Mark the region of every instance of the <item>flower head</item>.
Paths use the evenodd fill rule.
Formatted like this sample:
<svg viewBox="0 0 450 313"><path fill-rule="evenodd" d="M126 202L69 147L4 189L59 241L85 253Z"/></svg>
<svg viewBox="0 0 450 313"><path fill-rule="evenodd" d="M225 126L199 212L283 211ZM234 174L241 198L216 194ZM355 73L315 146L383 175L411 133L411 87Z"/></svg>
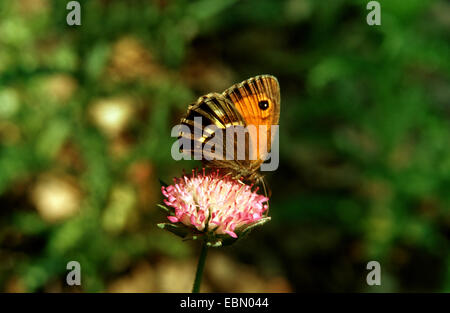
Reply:
<svg viewBox="0 0 450 313"><path fill-rule="evenodd" d="M217 242L217 238L229 237L236 238L251 226L270 219L264 216L268 208L267 204L268 198L257 193L257 188L253 192L252 187L232 178L228 175L221 175L218 170L207 174L204 169L202 174L193 172L191 176L184 176L174 180L174 184L162 188L162 192L165 197L164 201L172 215L167 216L171 223L180 223L199 234L207 234Z"/></svg>

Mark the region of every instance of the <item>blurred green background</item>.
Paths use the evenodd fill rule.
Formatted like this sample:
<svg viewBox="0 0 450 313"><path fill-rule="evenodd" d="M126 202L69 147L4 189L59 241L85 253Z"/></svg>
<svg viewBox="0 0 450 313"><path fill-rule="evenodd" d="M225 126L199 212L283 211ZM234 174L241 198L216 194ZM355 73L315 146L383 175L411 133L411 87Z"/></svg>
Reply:
<svg viewBox="0 0 450 313"><path fill-rule="evenodd" d="M201 0L81 1L81 26L67 26L65 0L4 0L0 2L0 292L96 292L101 291L190 292L199 249L197 242L185 242L155 226L166 219L155 205L162 202L158 178L167 181L200 163L172 160L169 151L175 139L170 137L171 126L176 125L190 103L205 92L220 91L253 75L274 74L281 84L280 169L267 175L271 191L271 222L234 246L214 250L209 254L202 290L223 292L348 291L377 292L425 291L450 293L450 58L450 4L443 0L381 0L381 26L367 26L367 1L261 0ZM82 286L70 287L65 284L66 264L73 259L81 263ZM366 263L372 260L381 262L382 286L366 285Z"/></svg>

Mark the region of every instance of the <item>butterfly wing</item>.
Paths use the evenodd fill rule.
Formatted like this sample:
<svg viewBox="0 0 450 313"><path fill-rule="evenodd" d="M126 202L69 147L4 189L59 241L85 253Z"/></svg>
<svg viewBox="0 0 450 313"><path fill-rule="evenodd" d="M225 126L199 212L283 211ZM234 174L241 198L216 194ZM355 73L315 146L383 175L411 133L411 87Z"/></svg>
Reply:
<svg viewBox="0 0 450 313"><path fill-rule="evenodd" d="M189 106L186 117L181 120L181 124L189 127L190 132L179 135L190 141L192 149L183 151L193 155L197 154L203 156L202 161L207 166L222 169L233 174L233 176L254 180L259 177L258 170L264 159L259 146L259 140L267 142L267 152L269 151L273 137L271 130L271 125L278 125L280 110L280 96L278 80L273 76L269 75L260 75L235 85L226 90L221 94L213 93L200 97L197 102ZM214 156L205 151L205 147L209 144L212 138L217 138L215 131L204 131L208 125L214 125L225 134L228 127L240 126L245 127L252 125L256 126L256 132L247 134L245 145L245 157L242 161L237 158L238 144L243 144L234 138L234 157L231 161L226 159L226 136L215 143L223 149L222 159L214 159ZM266 125L266 131L259 131L259 125ZM195 123L195 118L201 118L202 126ZM202 136L195 136L195 132L201 132Z"/></svg>
<svg viewBox="0 0 450 313"><path fill-rule="evenodd" d="M194 155L196 153L203 156L203 162L208 166L220 168L232 167L233 168L241 166L241 163L237 160L226 160L226 142L225 133L227 128L233 126L240 126L245 127L245 122L242 116L236 109L232 102L227 99L222 95L217 93L211 93L199 98L195 104L189 105L186 117L181 120L181 124L189 127L190 132L186 133L181 132L179 137L183 137L190 141L191 150L185 149L182 151ZM215 144L222 147L222 160L215 160L213 154L207 152L205 148L210 142L212 138L215 138ZM214 130L205 131L208 125L214 125L218 128L215 132ZM222 131L221 136L216 137L216 131ZM201 125L196 122L196 118L201 118ZM196 137L196 132L201 135Z"/></svg>
<svg viewBox="0 0 450 313"><path fill-rule="evenodd" d="M250 136L251 143L249 149L251 149L253 154L257 156L258 164L265 157L262 153L262 149L259 145L260 140L267 143L267 152L269 152L274 135L271 131L271 125L278 125L280 112L280 90L278 81L273 75L260 75L234 85L223 92L223 96L227 99L232 102L237 111L241 114L244 119L247 126L252 125L256 126L256 135ZM267 130L259 131L259 125L265 125Z"/></svg>

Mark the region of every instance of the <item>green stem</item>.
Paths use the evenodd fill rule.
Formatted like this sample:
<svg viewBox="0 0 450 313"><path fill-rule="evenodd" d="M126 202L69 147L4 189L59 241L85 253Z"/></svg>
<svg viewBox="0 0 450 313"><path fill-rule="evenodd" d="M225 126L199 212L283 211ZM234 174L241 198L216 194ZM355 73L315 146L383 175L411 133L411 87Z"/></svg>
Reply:
<svg viewBox="0 0 450 313"><path fill-rule="evenodd" d="M192 293L199 293L202 277L206 258L207 254L207 250L208 248L205 240L202 245L202 247L197 267Z"/></svg>

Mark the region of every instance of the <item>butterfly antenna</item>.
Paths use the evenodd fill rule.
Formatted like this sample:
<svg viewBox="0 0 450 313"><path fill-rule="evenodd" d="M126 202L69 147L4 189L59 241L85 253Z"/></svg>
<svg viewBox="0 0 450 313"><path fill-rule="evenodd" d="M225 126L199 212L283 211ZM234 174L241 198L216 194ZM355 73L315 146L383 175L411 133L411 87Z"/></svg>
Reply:
<svg viewBox="0 0 450 313"><path fill-rule="evenodd" d="M269 198L269 194L267 189L264 177L262 177L261 180L261 184L263 188L265 196L268 198ZM269 210L269 201L267 201L267 209L266 213L268 216Z"/></svg>

